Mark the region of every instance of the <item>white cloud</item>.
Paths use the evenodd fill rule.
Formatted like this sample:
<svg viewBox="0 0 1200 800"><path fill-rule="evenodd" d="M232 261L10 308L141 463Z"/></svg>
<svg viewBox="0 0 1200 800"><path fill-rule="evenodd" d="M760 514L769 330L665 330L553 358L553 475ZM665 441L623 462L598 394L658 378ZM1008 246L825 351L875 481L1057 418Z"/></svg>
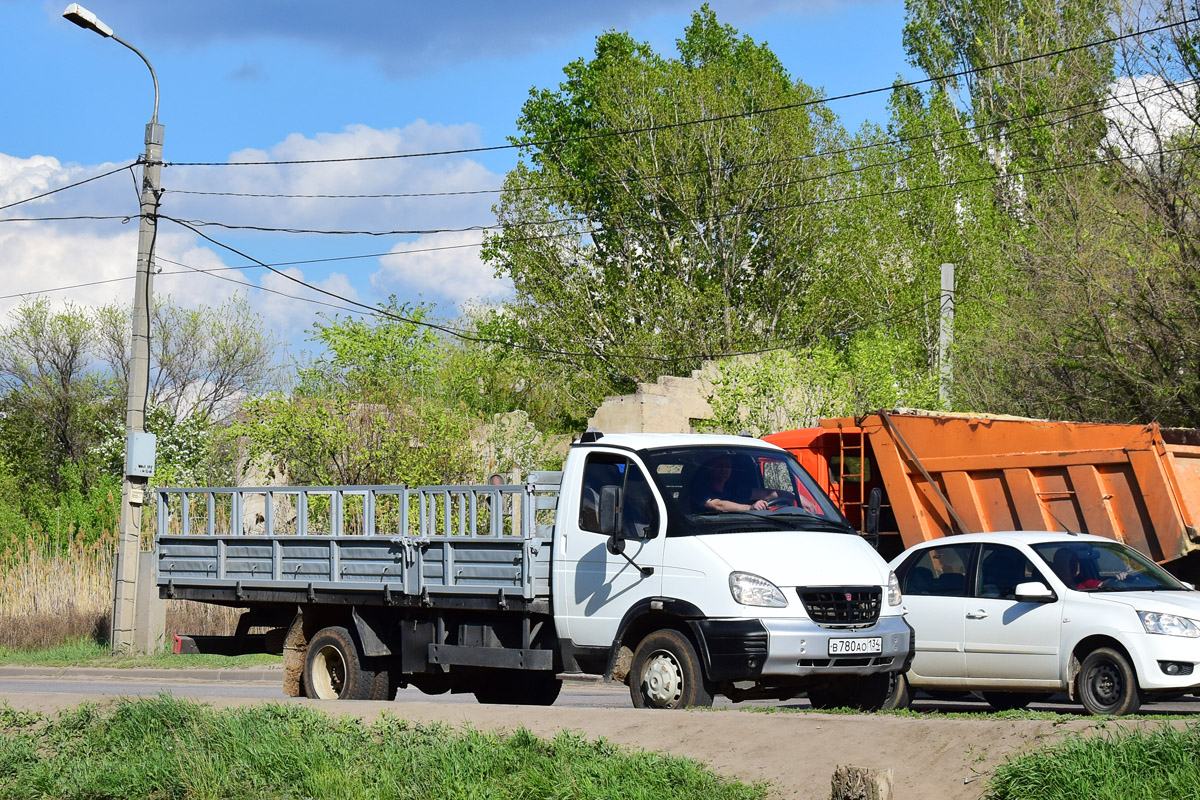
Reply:
<svg viewBox="0 0 1200 800"><path fill-rule="evenodd" d="M1171 138L1195 124L1190 110L1195 108L1196 85L1192 83L1171 84L1154 74L1136 77L1122 77L1110 86L1110 99L1104 112L1110 123L1105 144L1127 155L1145 155L1157 152L1167 147Z"/></svg>
<svg viewBox="0 0 1200 800"><path fill-rule="evenodd" d="M513 287L509 280L496 278L491 268L480 260L481 232L469 231L424 236L415 241L396 245L388 256L381 258L382 268L371 276L371 286L381 294L417 291L432 293L440 298L462 305L469 301L502 299L512 295Z"/></svg>
<svg viewBox="0 0 1200 800"><path fill-rule="evenodd" d="M205 167L174 167L164 173L164 213L184 218L273 227L330 230L423 230L488 224L495 219L490 210L497 194L468 194L433 196L429 194L499 189L504 177L463 155L413 158L387 158L329 163L328 159L353 159L468 148L480 145L479 131L474 125L438 125L419 120L404 127L382 130L353 124L340 133L324 133L311 137L292 134L268 150L247 149L231 154L230 163L265 161L324 161L306 164ZM296 195L307 197L252 198L171 193L171 189L209 192ZM359 199L316 197L310 195L349 195L376 195ZM398 194L425 196L393 197Z"/></svg>

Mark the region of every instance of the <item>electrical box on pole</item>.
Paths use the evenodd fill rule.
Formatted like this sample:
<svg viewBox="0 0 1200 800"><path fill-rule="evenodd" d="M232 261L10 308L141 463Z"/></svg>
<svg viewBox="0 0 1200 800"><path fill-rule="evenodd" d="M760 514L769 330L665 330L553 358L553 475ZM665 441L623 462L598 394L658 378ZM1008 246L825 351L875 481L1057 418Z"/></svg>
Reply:
<svg viewBox="0 0 1200 800"><path fill-rule="evenodd" d="M156 435L149 433L132 431L127 434L126 449L125 475L148 478L153 477L155 469L156 447Z"/></svg>

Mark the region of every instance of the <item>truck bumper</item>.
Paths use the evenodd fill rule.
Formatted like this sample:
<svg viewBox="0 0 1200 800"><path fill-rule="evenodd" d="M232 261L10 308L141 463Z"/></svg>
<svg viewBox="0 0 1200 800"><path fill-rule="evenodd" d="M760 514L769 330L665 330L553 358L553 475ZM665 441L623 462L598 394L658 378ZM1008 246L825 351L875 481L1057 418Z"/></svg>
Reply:
<svg viewBox="0 0 1200 800"><path fill-rule="evenodd" d="M821 674L868 674L906 669L911 660L913 643L912 629L901 615L883 617L872 627L860 629L826 629L807 619L738 619L698 620L694 623L702 643L709 678L716 681L730 681L796 678ZM879 639L879 652L830 655L830 640L853 640L867 650L867 640Z"/></svg>
<svg viewBox="0 0 1200 800"><path fill-rule="evenodd" d="M870 674L883 671L896 671L906 669L911 659L914 638L912 629L901 615L880 617L876 624L868 628L854 629L834 629L822 627L807 619L764 619L769 639L768 652L762 675L803 676L817 674ZM852 640L848 649L855 652L830 653L834 642L845 647L847 640ZM874 649L872 640L877 640L879 647L878 652L867 652Z"/></svg>

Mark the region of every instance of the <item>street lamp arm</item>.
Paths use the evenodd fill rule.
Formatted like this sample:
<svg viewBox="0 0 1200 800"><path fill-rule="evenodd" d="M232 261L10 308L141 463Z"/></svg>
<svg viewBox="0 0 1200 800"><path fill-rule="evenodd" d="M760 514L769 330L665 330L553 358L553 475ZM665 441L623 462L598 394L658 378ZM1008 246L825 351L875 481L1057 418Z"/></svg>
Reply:
<svg viewBox="0 0 1200 800"><path fill-rule="evenodd" d="M155 71L151 63L143 53L131 44L113 34L111 38L132 51L141 58L148 68L152 78L154 89L154 104L153 113L151 119L151 124L157 124L159 103L159 85Z"/></svg>

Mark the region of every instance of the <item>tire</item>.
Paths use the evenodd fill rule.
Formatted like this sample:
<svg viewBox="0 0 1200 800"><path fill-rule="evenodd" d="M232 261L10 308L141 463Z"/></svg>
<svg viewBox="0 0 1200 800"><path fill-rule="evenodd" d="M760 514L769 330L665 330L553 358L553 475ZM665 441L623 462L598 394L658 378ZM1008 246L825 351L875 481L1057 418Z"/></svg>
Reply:
<svg viewBox="0 0 1200 800"><path fill-rule="evenodd" d="M644 638L635 650L629 675L629 685L633 705L637 708L679 709L690 707L712 707L713 691L705 676L695 648L687 637L674 629L662 629Z"/></svg>
<svg viewBox="0 0 1200 800"><path fill-rule="evenodd" d="M1135 713L1141 705L1141 700L1136 675L1127 658L1117 650L1110 648L1100 648L1091 652L1083 661L1077 679L1077 689L1080 700L1087 711L1094 715L1108 715L1119 716Z"/></svg>
<svg viewBox="0 0 1200 800"><path fill-rule="evenodd" d="M509 677L501 675L474 690L474 694L478 703L491 704L549 706L557 700L562 688L562 681L552 672L538 673L514 673Z"/></svg>
<svg viewBox="0 0 1200 800"><path fill-rule="evenodd" d="M386 670L380 672L364 668L355 642L346 628L335 626L321 629L309 642L304 669L304 683L307 697L324 700L388 700L389 684Z"/></svg>
<svg viewBox="0 0 1200 800"><path fill-rule="evenodd" d="M1004 711L1025 709L1030 703L1046 700L1050 696L1044 693L1000 692L985 691L980 693L983 699L996 711Z"/></svg>
<svg viewBox="0 0 1200 800"><path fill-rule="evenodd" d="M838 708L856 708L859 696L859 676L847 675L845 676L829 676L810 686L807 694L812 708L816 710L826 710Z"/></svg>
<svg viewBox="0 0 1200 800"><path fill-rule="evenodd" d="M881 700L876 706L868 708L864 706L864 710L897 710L910 708L913 692L905 674L900 672L882 673L886 689Z"/></svg>

